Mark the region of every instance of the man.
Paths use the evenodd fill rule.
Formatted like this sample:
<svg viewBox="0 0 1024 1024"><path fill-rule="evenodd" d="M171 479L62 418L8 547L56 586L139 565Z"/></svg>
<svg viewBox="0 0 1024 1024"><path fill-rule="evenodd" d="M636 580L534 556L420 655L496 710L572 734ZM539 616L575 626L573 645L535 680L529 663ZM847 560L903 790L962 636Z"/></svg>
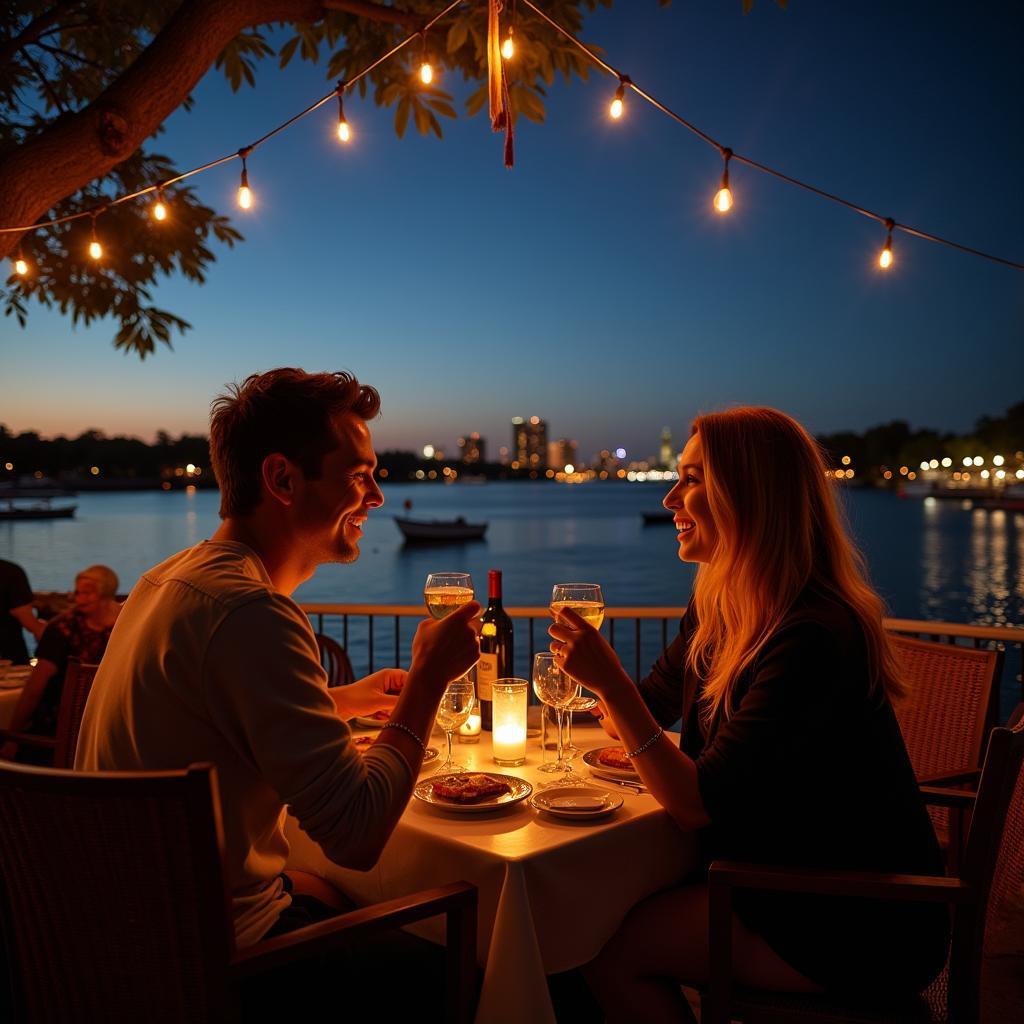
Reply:
<svg viewBox="0 0 1024 1024"><path fill-rule="evenodd" d="M323 563L355 561L366 515L384 501L373 476L376 461L366 421L378 413L380 396L345 373L312 374L287 367L251 377L214 401L210 437L212 463L221 491L221 526L209 540L176 555L141 576L122 610L90 695L79 740L76 769L145 770L180 768L198 760L217 765L237 944L241 947L305 922L280 918L292 902L283 873L288 849L282 828L285 805L334 862L359 869L372 867L409 799L441 694L449 681L464 674L479 656L471 619L480 610L475 602L439 621L424 621L417 630L409 673L385 669L351 685L328 690L311 625L289 595ZM392 715L373 746L362 755L354 748L345 719L384 709Z"/></svg>
<svg viewBox="0 0 1024 1024"><path fill-rule="evenodd" d="M27 664L28 654L22 630L26 629L38 640L47 624L36 617L33 607L33 593L25 573L21 567L9 561L0 560L0 658L10 660L17 664Z"/></svg>

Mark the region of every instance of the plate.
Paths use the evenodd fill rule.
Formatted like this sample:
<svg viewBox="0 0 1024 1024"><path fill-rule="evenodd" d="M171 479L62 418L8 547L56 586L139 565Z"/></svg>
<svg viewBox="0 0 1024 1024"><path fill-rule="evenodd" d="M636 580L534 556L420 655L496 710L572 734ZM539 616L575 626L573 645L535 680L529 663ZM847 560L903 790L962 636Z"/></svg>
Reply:
<svg viewBox="0 0 1024 1024"><path fill-rule="evenodd" d="M352 738L357 750L364 751L374 744L378 735L369 735L361 734ZM439 756L439 749L426 746L421 764L421 768L437 760Z"/></svg>
<svg viewBox="0 0 1024 1024"><path fill-rule="evenodd" d="M481 801L470 803L462 803L441 799L435 796L432 789L433 777L429 777L417 783L413 791L414 796L422 802L445 811L460 813L476 813L500 809L515 805L528 798L534 792L531 784L515 776L488 772L473 774L482 774L509 784L511 791Z"/></svg>
<svg viewBox="0 0 1024 1024"><path fill-rule="evenodd" d="M600 763L599 756L604 750L615 749L615 746L608 746L584 752L583 759L594 775L617 781L641 782L639 774L635 771L624 769L620 769Z"/></svg>
<svg viewBox="0 0 1024 1024"><path fill-rule="evenodd" d="M7 689L19 688L24 686L27 682L32 672L31 666L17 666L4 669L0 669L0 688Z"/></svg>
<svg viewBox="0 0 1024 1024"><path fill-rule="evenodd" d="M589 819L605 816L623 805L623 796L594 787L580 786L556 786L538 792L531 801L532 806L558 817L569 819Z"/></svg>

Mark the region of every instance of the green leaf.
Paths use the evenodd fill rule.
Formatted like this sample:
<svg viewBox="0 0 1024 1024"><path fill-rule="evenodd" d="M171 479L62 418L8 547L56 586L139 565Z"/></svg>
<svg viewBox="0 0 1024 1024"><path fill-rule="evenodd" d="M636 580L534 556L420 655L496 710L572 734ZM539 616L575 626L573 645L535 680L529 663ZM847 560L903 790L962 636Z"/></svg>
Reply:
<svg viewBox="0 0 1024 1024"><path fill-rule="evenodd" d="M395 131L399 138L403 138L407 128L411 109L411 105L409 97L405 96L399 101L395 115Z"/></svg>
<svg viewBox="0 0 1024 1024"><path fill-rule="evenodd" d="M286 67L291 60L300 41L297 35L284 44L281 49L279 55L279 66L282 68Z"/></svg>

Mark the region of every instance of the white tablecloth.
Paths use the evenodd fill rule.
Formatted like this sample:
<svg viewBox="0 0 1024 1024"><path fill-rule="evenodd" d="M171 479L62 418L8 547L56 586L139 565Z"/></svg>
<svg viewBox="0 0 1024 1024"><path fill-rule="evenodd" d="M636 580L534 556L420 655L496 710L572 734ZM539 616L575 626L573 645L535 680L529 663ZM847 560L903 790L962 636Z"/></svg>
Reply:
<svg viewBox="0 0 1024 1024"><path fill-rule="evenodd" d="M584 822L556 819L531 809L527 800L507 811L478 814L458 814L436 810L413 798L374 869L364 873L338 867L289 819L286 832L292 845L289 866L321 876L363 905L462 879L479 887L478 958L486 970L476 1019L479 1024L555 1024L544 976L582 965L595 957L633 905L652 893L679 883L695 864L694 838L680 831L652 797L621 791L625 805L606 818ZM541 762L540 744L531 740L526 766L502 769L492 763L490 736L485 732L479 745L456 744L457 758L472 769L517 774L537 787L555 777L536 770ZM584 750L611 742L600 729L575 729L574 741ZM443 920L429 923L421 933L443 942ZM581 774L589 774L579 758L575 763Z"/></svg>

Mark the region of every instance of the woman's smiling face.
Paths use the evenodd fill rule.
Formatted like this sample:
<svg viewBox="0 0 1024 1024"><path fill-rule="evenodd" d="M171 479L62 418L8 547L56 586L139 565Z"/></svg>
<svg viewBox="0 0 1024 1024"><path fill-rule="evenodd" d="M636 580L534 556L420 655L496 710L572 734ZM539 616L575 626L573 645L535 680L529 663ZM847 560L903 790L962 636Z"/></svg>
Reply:
<svg viewBox="0 0 1024 1024"><path fill-rule="evenodd" d="M710 562L717 544L718 534L707 500L701 441L699 433L694 433L689 439L679 458L679 480L666 496L663 503L666 508L674 513L674 522L678 531L679 559L691 562Z"/></svg>

